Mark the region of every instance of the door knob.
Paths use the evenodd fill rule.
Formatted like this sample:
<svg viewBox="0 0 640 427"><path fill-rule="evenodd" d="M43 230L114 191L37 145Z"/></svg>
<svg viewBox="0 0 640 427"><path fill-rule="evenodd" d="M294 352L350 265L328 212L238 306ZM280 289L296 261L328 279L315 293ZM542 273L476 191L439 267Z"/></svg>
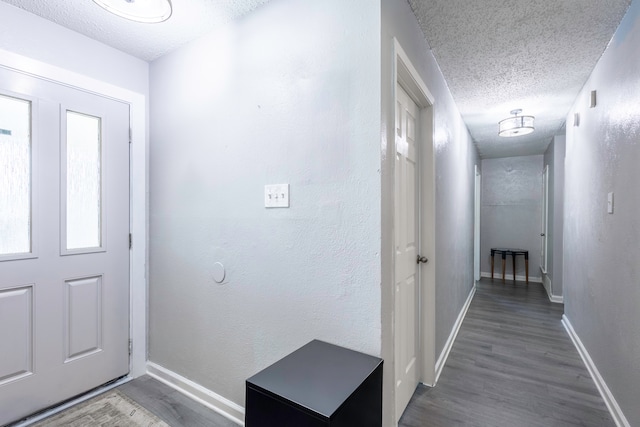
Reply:
<svg viewBox="0 0 640 427"><path fill-rule="evenodd" d="M423 256L417 255L417 264L423 263L427 263L428 261L428 259L427 258Z"/></svg>
<svg viewBox="0 0 640 427"><path fill-rule="evenodd" d="M540 236L543 237L545 236L545 233L540 233Z"/></svg>

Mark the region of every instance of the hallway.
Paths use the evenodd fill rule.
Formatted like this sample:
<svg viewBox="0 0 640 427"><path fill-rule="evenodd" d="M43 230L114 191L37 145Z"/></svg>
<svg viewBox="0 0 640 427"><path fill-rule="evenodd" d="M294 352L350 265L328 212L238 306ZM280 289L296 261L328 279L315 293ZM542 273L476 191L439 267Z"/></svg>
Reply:
<svg viewBox="0 0 640 427"><path fill-rule="evenodd" d="M398 425L405 427L430 426L507 426L514 427L545 426L611 426L615 425L592 379L561 322L564 305L551 303L541 284L508 281L503 285L501 281L484 278L478 283L476 292L441 376L435 388L419 386Z"/></svg>

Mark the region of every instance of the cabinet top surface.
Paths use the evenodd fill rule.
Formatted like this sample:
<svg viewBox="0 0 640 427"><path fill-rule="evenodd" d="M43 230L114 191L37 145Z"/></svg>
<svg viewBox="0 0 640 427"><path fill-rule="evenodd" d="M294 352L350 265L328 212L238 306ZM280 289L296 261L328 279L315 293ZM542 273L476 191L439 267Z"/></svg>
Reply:
<svg viewBox="0 0 640 427"><path fill-rule="evenodd" d="M263 390L291 401L323 416L330 417L342 404L382 362L382 359L320 341L314 340L248 379L247 383Z"/></svg>

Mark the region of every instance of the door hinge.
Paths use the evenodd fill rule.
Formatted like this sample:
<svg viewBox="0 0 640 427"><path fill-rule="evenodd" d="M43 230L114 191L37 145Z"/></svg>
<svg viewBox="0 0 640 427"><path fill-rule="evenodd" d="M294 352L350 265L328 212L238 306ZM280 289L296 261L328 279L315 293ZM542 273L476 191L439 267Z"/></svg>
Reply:
<svg viewBox="0 0 640 427"><path fill-rule="evenodd" d="M134 340L130 339L128 341L128 350L130 356L132 353L133 345L133 341Z"/></svg>
<svg viewBox="0 0 640 427"><path fill-rule="evenodd" d="M132 233L129 233L129 249L132 249Z"/></svg>
<svg viewBox="0 0 640 427"><path fill-rule="evenodd" d="M129 128L129 142L131 145L132 141L132 128Z"/></svg>

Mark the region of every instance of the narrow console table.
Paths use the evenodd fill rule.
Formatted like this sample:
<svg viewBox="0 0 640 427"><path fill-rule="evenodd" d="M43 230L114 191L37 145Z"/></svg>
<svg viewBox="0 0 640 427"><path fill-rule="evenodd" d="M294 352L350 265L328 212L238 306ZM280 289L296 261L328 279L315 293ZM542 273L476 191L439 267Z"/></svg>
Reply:
<svg viewBox="0 0 640 427"><path fill-rule="evenodd" d="M491 248L491 278L494 279L494 256L496 253L501 254L502 262L502 277L503 283L505 280L505 270L506 256L510 254L512 258L513 272L513 280L516 281L516 255L523 255L525 260L526 283L528 284L528 263L529 255L528 250L509 248Z"/></svg>
<svg viewBox="0 0 640 427"><path fill-rule="evenodd" d="M250 427L382 427L382 359L320 341L314 340L248 379L246 383L246 403L245 426Z"/></svg>

